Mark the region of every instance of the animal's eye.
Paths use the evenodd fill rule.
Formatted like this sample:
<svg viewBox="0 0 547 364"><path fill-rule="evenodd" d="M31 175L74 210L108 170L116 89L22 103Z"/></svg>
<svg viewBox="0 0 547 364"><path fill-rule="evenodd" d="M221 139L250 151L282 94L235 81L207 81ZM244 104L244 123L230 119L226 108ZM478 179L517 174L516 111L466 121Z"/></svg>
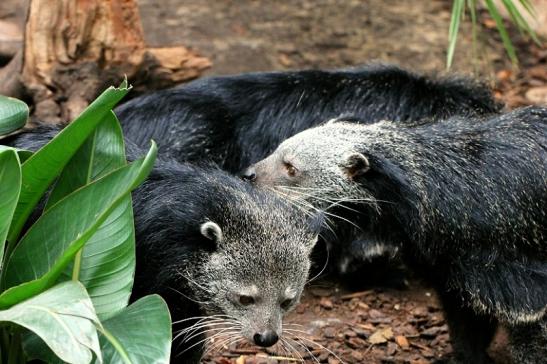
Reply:
<svg viewBox="0 0 547 364"><path fill-rule="evenodd" d="M288 175L292 177L294 177L298 171L297 168L292 165L292 164L285 162L284 165L286 169Z"/></svg>
<svg viewBox="0 0 547 364"><path fill-rule="evenodd" d="M239 303L244 306L247 306L255 303L255 301L253 297L244 295L240 295L242 296L239 296Z"/></svg>
<svg viewBox="0 0 547 364"><path fill-rule="evenodd" d="M293 301L292 299L288 299L284 300L281 304L281 308L285 310L287 310L291 305Z"/></svg>

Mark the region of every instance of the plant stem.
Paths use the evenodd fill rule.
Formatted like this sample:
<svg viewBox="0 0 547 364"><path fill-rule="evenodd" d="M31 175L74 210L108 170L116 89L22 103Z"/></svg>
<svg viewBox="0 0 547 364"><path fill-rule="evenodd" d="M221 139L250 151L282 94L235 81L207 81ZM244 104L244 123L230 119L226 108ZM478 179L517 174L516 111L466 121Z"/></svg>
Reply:
<svg viewBox="0 0 547 364"><path fill-rule="evenodd" d="M83 248L79 250L74 259L74 263L72 275L72 280L74 281L78 281L81 267L82 253Z"/></svg>
<svg viewBox="0 0 547 364"><path fill-rule="evenodd" d="M96 326L97 330L109 341L121 358L123 362L127 364L131 364L131 361L127 353L121 344L106 328L98 326Z"/></svg>

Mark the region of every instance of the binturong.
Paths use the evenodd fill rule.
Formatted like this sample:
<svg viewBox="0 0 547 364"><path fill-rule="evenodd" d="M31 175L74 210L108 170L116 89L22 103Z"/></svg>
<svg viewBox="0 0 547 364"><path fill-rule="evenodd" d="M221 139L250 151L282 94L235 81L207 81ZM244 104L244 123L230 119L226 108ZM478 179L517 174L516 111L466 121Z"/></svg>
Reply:
<svg viewBox="0 0 547 364"><path fill-rule="evenodd" d="M260 190L216 168L205 168L159 159L147 180L133 192L133 199L137 249L136 277L132 300L153 293L158 293L167 301L174 324L174 337L172 362L190 364L199 362L206 343L249 341L264 348L291 339L283 336L283 316L297 305L308 276L311 250L316 242L323 219L321 214L308 215L295 208L273 193ZM6 142L15 147L32 150L40 148L59 131L60 127L43 126L9 138ZM137 146L127 141L126 146L129 160L143 154Z"/></svg>
<svg viewBox="0 0 547 364"><path fill-rule="evenodd" d="M412 125L384 121L371 125L362 125L336 120L298 134L282 143L273 154L253 166L254 180L258 185L270 186L299 205L307 204L317 208L326 208L330 213L350 221L356 226L355 233L368 239L395 244L400 248L405 262L435 288L444 307L454 349L454 361L460 363L485 363L489 360L486 351L499 322L509 329L515 363L544 363L547 356L547 244L546 239L547 215L547 108L527 107L503 115L480 119L457 117L442 121Z"/></svg>
<svg viewBox="0 0 547 364"><path fill-rule="evenodd" d="M134 194L135 222L138 245L136 288L135 294L139 296L153 292L161 294L168 302L175 322L182 322L182 327L175 325L176 338L185 342L181 346L183 352L202 340L200 333L207 333L210 339L234 342L244 340L263 347L273 346L280 340L283 332L282 317L297 304L307 279L310 266L310 255L322 223L321 214L309 217L274 194L259 190L220 170L172 163L158 166L149 178ZM177 362L190 362L183 360L177 356Z"/></svg>
<svg viewBox="0 0 547 364"><path fill-rule="evenodd" d="M355 121L371 123L385 119L402 122L413 122L418 120L446 118L455 115L476 116L499 112L501 107L494 99L491 91L487 86L472 79L456 76L436 77L417 74L393 65L371 64L351 69L335 70L306 70L279 72L264 72L202 78L177 88L162 90L138 97L120 106L116 110L126 137L144 148L148 146L150 139L160 141L159 154L184 162L200 163L212 161L225 170L236 173L269 155L284 140L306 129L319 125L325 121L349 113L358 117Z"/></svg>
<svg viewBox="0 0 547 364"><path fill-rule="evenodd" d="M489 87L470 78L452 75L441 77L414 73L394 65L370 64L350 69L332 70L303 70L279 72L264 72L202 78L179 87L157 91L133 99L115 109L127 138L145 148L151 138L160 142L159 155L180 161L200 164L215 163L221 168L233 173L239 173L248 166L268 156L284 140L300 132L323 123L327 120L349 114L355 117L344 121L369 124L386 119L402 123L412 123L418 120L437 120L457 115L476 116L498 113L502 106L495 100ZM329 246L329 260L338 262L327 267L347 276L354 275L355 268L363 262L384 262L397 254L397 247L362 237L341 244L337 242L349 240L355 227L350 223L338 221L332 229L336 231L336 237L325 229L321 240ZM352 255L336 251L337 246L361 252Z"/></svg>

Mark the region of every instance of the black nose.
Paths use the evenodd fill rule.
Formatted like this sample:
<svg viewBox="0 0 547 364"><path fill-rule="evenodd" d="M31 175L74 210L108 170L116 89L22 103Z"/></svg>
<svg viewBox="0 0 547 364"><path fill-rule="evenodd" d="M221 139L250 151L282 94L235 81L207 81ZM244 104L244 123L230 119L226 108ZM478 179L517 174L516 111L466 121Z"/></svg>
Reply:
<svg viewBox="0 0 547 364"><path fill-rule="evenodd" d="M256 180L256 171L254 167L248 167L243 173L241 177L245 180L252 182Z"/></svg>
<svg viewBox="0 0 547 364"><path fill-rule="evenodd" d="M277 342L279 338L277 334L272 330L267 330L261 333L256 333L253 338L256 345L263 347L268 347L273 345Z"/></svg>

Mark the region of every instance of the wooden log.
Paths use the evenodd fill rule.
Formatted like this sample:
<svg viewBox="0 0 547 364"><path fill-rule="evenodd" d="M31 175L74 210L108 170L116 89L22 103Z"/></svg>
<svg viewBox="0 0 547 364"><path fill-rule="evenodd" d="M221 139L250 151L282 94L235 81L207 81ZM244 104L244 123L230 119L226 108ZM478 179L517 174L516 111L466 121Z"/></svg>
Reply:
<svg viewBox="0 0 547 364"><path fill-rule="evenodd" d="M19 26L15 22L2 20L0 18L0 64L4 65L5 63L9 62L22 47L23 40L23 36Z"/></svg>
<svg viewBox="0 0 547 364"><path fill-rule="evenodd" d="M23 55L21 49L11 60L6 66L0 69L0 95L5 95L17 98L24 98L24 88L21 79L20 70L21 72L23 61Z"/></svg>
<svg viewBox="0 0 547 364"><path fill-rule="evenodd" d="M146 47L137 4L135 0L31 0L25 31L24 58L22 73L22 80L35 105L34 117L47 122L55 122L72 120L103 90L109 85L118 84L126 74L130 82L141 88L155 88L166 87L197 77L210 66L209 60L183 47L154 49Z"/></svg>

